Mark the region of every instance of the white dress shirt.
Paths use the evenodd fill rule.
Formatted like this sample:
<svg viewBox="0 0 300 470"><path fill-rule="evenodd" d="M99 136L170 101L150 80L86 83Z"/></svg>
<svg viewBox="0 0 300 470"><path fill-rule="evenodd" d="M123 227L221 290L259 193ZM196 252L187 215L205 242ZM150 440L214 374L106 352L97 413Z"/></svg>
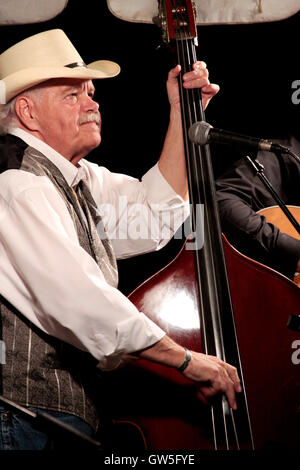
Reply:
<svg viewBox="0 0 300 470"><path fill-rule="evenodd" d="M98 361L100 369L111 369L117 367L122 360L123 355L148 347L160 340L165 333L133 305L119 290L108 285L97 263L79 244L76 230L65 203L49 179L20 170L7 170L0 175L0 291L2 295L40 329L85 351L89 351ZM14 128L10 132L41 152L57 166L71 187L82 179L86 182L97 204L107 231L112 241L117 258L123 258L156 250L164 246L188 215L188 206L173 190L164 178L156 165L145 174L141 181L125 175L113 173L102 167L82 159L77 167L40 140L20 129Z"/></svg>

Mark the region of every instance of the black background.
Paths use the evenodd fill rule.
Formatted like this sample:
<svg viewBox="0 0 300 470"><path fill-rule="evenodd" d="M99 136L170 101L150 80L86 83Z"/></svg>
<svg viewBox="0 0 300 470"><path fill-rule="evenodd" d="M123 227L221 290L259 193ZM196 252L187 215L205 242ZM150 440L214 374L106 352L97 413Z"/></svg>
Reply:
<svg viewBox="0 0 300 470"><path fill-rule="evenodd" d="M168 71L173 64L169 52L163 48L158 48L161 42L161 33L155 25L125 22L113 16L109 11L105 1L83 1L69 0L65 10L55 18L43 23L27 25L4 26L0 28L0 39L1 51L30 35L52 28L60 28L64 30L75 46L86 63L99 59L112 59L120 64L122 73L115 79L96 81L96 98L99 102L103 121L101 146L90 154L89 159L107 167L111 170L126 173L139 178L158 160L168 122L168 104L165 89L165 83ZM218 83L221 89L208 108L206 118L212 125L236 132L267 138L281 138L289 133L298 134L299 106L292 103L292 81L300 79L299 66L299 35L300 13L281 21L259 24L198 26L199 47L197 56L208 64L211 82ZM160 252L120 262L120 289L127 294L137 285L173 258L183 242L173 241ZM215 146L212 151L215 176L220 174L241 154L235 150Z"/></svg>

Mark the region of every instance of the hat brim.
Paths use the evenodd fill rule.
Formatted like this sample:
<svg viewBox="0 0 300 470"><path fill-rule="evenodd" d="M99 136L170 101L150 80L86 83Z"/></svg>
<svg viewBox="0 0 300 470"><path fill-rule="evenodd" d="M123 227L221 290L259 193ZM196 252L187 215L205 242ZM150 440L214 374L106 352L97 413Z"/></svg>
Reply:
<svg viewBox="0 0 300 470"><path fill-rule="evenodd" d="M6 77L0 81L3 89L6 103L23 91L52 78L95 79L102 79L116 77L120 72L120 66L114 62L106 60L100 60L89 64L86 66L77 66L73 68L65 67L33 67L16 72ZM1 100L0 102L4 104Z"/></svg>

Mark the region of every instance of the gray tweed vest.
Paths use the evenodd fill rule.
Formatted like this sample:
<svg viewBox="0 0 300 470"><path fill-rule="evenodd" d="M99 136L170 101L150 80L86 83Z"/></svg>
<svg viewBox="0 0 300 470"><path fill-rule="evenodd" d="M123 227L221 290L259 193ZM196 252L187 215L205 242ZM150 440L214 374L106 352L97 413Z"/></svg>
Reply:
<svg viewBox="0 0 300 470"><path fill-rule="evenodd" d="M3 298L0 298L0 305L2 321L2 337L6 350L6 363L2 365L2 392L4 396L23 406L31 406L74 414L86 421L96 430L99 422L99 407L101 388L101 375L96 366L97 361L89 353L83 352L66 343L46 334L36 327ZM76 194L68 185L60 171L43 155L30 146L20 152L17 161L12 167L41 176L47 176L51 181L64 201L75 226L80 244L96 261L104 274L106 281L113 286L117 286L117 267L110 241L101 236L101 241L97 231L102 224L94 201L86 185L82 182L77 186ZM76 286L74 286L74 302L76 302ZM102 235L106 232L102 225Z"/></svg>

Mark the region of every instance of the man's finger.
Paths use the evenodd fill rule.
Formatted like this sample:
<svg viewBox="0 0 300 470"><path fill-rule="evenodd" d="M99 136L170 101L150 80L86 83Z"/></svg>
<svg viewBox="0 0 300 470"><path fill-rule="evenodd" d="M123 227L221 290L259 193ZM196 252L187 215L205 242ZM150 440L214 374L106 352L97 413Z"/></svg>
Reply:
<svg viewBox="0 0 300 470"><path fill-rule="evenodd" d="M226 363L225 362L225 367L228 375L232 381L236 392L239 393L242 391L242 388L240 380L236 368Z"/></svg>
<svg viewBox="0 0 300 470"><path fill-rule="evenodd" d="M168 78L172 80L172 79L177 78L180 73L181 69L181 67L182 66L178 65L177 66L170 70L168 74Z"/></svg>

